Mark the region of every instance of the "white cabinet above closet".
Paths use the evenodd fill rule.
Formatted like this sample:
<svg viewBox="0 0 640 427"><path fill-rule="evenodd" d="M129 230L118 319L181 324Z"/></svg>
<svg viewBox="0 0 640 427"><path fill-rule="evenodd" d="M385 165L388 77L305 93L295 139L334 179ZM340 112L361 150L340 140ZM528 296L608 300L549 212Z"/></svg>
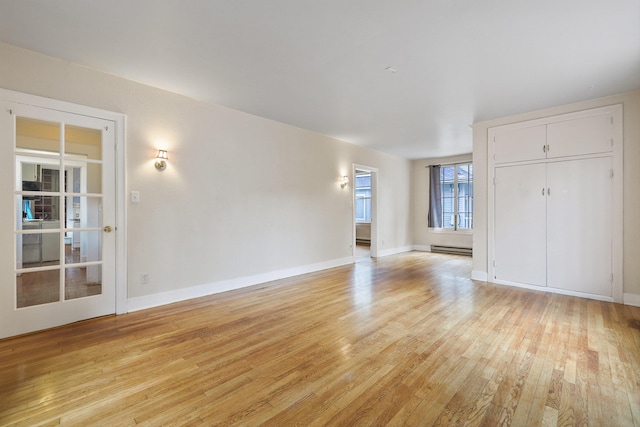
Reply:
<svg viewBox="0 0 640 427"><path fill-rule="evenodd" d="M530 122L504 126L491 129L492 133L489 138L494 164L500 164L568 157L572 156L612 152L613 146L613 139L612 135L614 123L612 111L602 110L590 111L587 116L562 118L552 121L538 120Z"/></svg>
<svg viewBox="0 0 640 427"><path fill-rule="evenodd" d="M531 160L541 160L546 158L546 126L544 125L517 127L506 127L495 131L492 139L495 163L507 163Z"/></svg>
<svg viewBox="0 0 640 427"><path fill-rule="evenodd" d="M622 105L601 108L490 128L488 136L489 149L488 176L492 185L488 189L488 229L489 277L492 282L622 302Z"/></svg>
<svg viewBox="0 0 640 427"><path fill-rule="evenodd" d="M600 113L581 118L576 118L569 120L547 124L547 158L554 158L611 152L613 147L613 115L608 110Z"/></svg>

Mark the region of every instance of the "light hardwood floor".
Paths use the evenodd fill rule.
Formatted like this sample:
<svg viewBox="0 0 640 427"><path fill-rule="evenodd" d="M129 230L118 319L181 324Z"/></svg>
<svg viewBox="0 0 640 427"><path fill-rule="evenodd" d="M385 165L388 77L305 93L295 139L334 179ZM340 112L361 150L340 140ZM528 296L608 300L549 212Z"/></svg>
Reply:
<svg viewBox="0 0 640 427"><path fill-rule="evenodd" d="M356 245L355 253L355 257L358 258L370 258L371 254L370 244L358 243Z"/></svg>
<svg viewBox="0 0 640 427"><path fill-rule="evenodd" d="M506 426L636 426L640 425L640 308L498 286L469 280L471 258L413 252L384 258L130 314L87 321L36 334L0 341L0 425L204 425L343 426L364 425L427 426L431 425Z"/></svg>

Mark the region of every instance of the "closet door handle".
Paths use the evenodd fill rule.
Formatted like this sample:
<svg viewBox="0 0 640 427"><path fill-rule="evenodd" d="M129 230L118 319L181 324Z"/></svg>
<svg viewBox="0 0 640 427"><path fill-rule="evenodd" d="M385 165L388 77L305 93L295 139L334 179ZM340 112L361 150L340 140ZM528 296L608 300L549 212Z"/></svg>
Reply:
<svg viewBox="0 0 640 427"><path fill-rule="evenodd" d="M542 190L542 194L544 197L545 193L545 188L543 188Z"/></svg>
<svg viewBox="0 0 640 427"><path fill-rule="evenodd" d="M547 191L547 195L551 196L550 195L550 188L548 188Z"/></svg>

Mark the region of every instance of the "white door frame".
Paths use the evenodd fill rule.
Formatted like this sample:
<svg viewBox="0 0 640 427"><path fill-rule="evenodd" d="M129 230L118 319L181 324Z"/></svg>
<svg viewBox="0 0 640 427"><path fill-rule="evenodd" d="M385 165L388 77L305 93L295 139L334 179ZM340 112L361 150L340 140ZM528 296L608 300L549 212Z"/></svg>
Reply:
<svg viewBox="0 0 640 427"><path fill-rule="evenodd" d="M367 171L371 173L371 242L370 249L372 258L376 258L379 256L378 227L378 191L379 169L369 166L353 163L352 168L352 180L353 184L352 189L352 213L351 217L352 221L352 255L355 259L356 243L355 198L355 182L356 170Z"/></svg>
<svg viewBox="0 0 640 427"><path fill-rule="evenodd" d="M123 114L95 108L52 99L8 90L0 88L0 99L10 102L96 118L111 121L115 127L115 197L116 221L114 229L115 237L115 288L116 297L115 305L117 315L127 313L127 274L126 213L126 181L125 132L126 116Z"/></svg>

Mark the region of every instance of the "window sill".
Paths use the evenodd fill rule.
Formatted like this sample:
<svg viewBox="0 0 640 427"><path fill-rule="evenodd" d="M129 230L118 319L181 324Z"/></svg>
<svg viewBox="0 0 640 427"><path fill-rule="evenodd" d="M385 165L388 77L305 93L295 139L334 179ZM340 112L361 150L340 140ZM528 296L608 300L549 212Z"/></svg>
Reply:
<svg viewBox="0 0 640 427"><path fill-rule="evenodd" d="M438 228L428 228L429 232L439 234L446 234L467 235L472 235L474 230L470 229L456 230L452 229Z"/></svg>

